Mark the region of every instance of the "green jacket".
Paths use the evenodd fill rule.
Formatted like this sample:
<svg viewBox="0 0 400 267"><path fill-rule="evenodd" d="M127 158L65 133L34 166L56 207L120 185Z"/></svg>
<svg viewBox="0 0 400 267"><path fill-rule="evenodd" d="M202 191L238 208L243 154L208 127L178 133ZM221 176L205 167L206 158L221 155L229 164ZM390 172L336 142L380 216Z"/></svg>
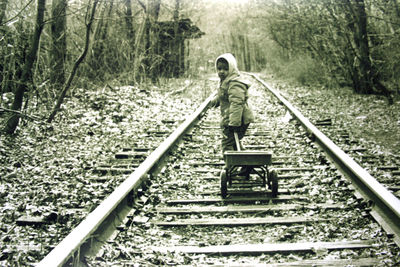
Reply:
<svg viewBox="0 0 400 267"><path fill-rule="evenodd" d="M234 126L240 126L243 124L248 124L254 121L254 115L247 101L249 97L248 90L251 84L247 81L243 79L238 70L236 60L230 53L224 54L217 58L217 60L221 57L225 58L229 64L229 74L220 84L217 97L212 101L215 106L220 106L221 116L221 127Z"/></svg>

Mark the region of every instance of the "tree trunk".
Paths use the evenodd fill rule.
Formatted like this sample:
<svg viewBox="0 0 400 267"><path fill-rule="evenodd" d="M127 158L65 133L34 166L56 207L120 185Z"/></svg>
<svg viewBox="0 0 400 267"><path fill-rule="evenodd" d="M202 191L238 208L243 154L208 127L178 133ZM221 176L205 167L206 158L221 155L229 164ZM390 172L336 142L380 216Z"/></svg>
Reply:
<svg viewBox="0 0 400 267"><path fill-rule="evenodd" d="M175 0L175 7L173 15L174 27L174 33L173 46L171 50L173 51L173 56L172 73L167 75L171 75L174 77L178 77L182 73L183 69L181 69L182 64L181 63L183 59L181 57L182 53L181 52L182 46L181 37L179 33L179 18L180 4L180 0Z"/></svg>
<svg viewBox="0 0 400 267"><path fill-rule="evenodd" d="M98 22L95 29L93 35L93 39L97 41L92 45L91 50L90 58L88 63L91 67L93 72L96 76L101 78L102 74L107 66L113 69L113 65L112 67L107 60L107 48L106 46L107 42L107 38L109 30L109 23L112 19L111 16L113 8L113 1L111 1L107 4L106 2L100 16L97 18ZM106 14L107 10L109 12Z"/></svg>
<svg viewBox="0 0 400 267"><path fill-rule="evenodd" d="M350 10L353 14L356 24L354 35L354 41L358 52L357 57L359 61L359 65L360 79L359 78L360 91L361 93L370 94L380 94L384 95L388 98L389 104L393 104L393 100L390 91L381 83L379 75L372 63L370 55L370 51L368 39L367 24L367 17L364 0L355 0L354 7L350 0L347 0L348 5Z"/></svg>
<svg viewBox="0 0 400 267"><path fill-rule="evenodd" d="M6 63L4 58L8 51L4 52L5 49L1 51L0 56L0 60L3 62L0 62L0 74L1 72L0 79L0 104L2 100L2 95L5 90L6 90L7 78L9 70L7 70ZM3 22L5 19L5 11L7 7L8 1L9 0L0 0L0 26L2 26ZM5 36L6 34L6 30L1 27L0 30L0 36ZM3 85L3 81L5 81L4 83Z"/></svg>
<svg viewBox="0 0 400 267"><path fill-rule="evenodd" d="M398 0L392 0L395 10L397 17L400 18L400 12L399 7L397 1Z"/></svg>
<svg viewBox="0 0 400 267"><path fill-rule="evenodd" d="M135 83L139 83L138 82L137 78L140 78L139 73L143 73L140 70L142 63L144 51L143 53L143 46L146 27L146 20L144 20L141 24L135 38L134 52L133 71L133 75Z"/></svg>
<svg viewBox="0 0 400 267"><path fill-rule="evenodd" d="M131 0L125 0L126 12L125 18L126 26L126 32L128 41L130 45L130 48L128 52L127 50L128 60L129 62L126 63L130 64L134 64L135 50L135 35L136 35L133 23L132 7Z"/></svg>
<svg viewBox="0 0 400 267"><path fill-rule="evenodd" d="M148 5L148 12L152 21L153 22L159 21L158 20L158 19L160 11L161 4L161 0L148 0L149 4Z"/></svg>
<svg viewBox="0 0 400 267"><path fill-rule="evenodd" d="M126 12L126 16L125 18L127 30L127 37L130 43L133 44L134 44L135 40L134 41L135 35L135 31L133 27L133 22L132 11L131 0L125 0Z"/></svg>
<svg viewBox="0 0 400 267"><path fill-rule="evenodd" d="M0 25L2 26L5 16L5 11L7 7L8 3L8 0L0 0Z"/></svg>
<svg viewBox="0 0 400 267"><path fill-rule="evenodd" d="M51 34L53 43L51 49L51 63L53 64L50 69L51 71L50 76L50 80L51 84L57 87L62 86L65 81L65 67L66 51L67 47L66 42L66 18L67 0L52 0L52 13Z"/></svg>
<svg viewBox="0 0 400 267"><path fill-rule="evenodd" d="M146 55L144 64L147 71L146 72L149 76L152 82L156 84L159 71L159 63L157 58L158 42L158 30L156 26L156 23L158 20L160 9L161 4L161 0L148 0L147 10L146 8L147 14L146 19L147 19L145 35L146 33L145 41L146 39Z"/></svg>
<svg viewBox="0 0 400 267"><path fill-rule="evenodd" d="M365 10L364 0L355 0L354 13L356 21L356 29L354 33L354 40L358 51L358 55L360 75L360 87L361 93L372 93L373 91L371 77L372 63L371 65L369 46L368 42L367 27L367 16Z"/></svg>
<svg viewBox="0 0 400 267"><path fill-rule="evenodd" d="M39 43L42 31L44 24L45 0L38 0L37 5L37 14L35 28L32 38L31 45L28 53L26 59L22 72L22 76L17 88L15 92L14 101L11 108L16 111L20 111L22 106L24 94L28 87L27 84L30 80L32 69L37 56L37 52L39 47ZM4 130L4 132L10 134L14 133L19 123L20 117L17 112L13 114L11 114L6 123Z"/></svg>
<svg viewBox="0 0 400 267"><path fill-rule="evenodd" d="M57 102L54 108L47 121L49 123L51 123L57 113L58 112L67 92L69 89L71 85L73 79L79 66L83 61L86 56L87 52L89 48L90 40L90 34L96 10L97 5L100 0L95 0L93 4L91 14L90 12L90 17L86 26L86 35L85 46L83 52L75 62L72 70L63 89L60 94L57 100Z"/></svg>

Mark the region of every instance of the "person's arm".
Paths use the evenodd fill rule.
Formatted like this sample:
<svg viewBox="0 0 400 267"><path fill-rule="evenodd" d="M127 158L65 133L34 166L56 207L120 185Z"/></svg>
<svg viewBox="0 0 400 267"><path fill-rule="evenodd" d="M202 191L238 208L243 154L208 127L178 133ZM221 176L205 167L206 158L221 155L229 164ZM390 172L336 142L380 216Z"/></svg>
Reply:
<svg viewBox="0 0 400 267"><path fill-rule="evenodd" d="M217 94L214 99L212 99L210 103L211 107L218 107L220 104L219 99L219 95Z"/></svg>
<svg viewBox="0 0 400 267"><path fill-rule="evenodd" d="M238 82L232 82L228 90L228 96L230 105L229 108L229 126L232 127L240 127L242 123L243 107L245 103L245 90L244 85Z"/></svg>

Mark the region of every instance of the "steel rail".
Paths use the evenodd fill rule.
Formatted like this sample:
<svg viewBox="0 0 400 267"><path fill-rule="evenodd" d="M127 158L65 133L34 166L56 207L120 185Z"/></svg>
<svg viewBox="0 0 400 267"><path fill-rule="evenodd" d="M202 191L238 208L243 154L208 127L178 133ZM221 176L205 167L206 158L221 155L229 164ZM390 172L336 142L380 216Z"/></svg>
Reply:
<svg viewBox="0 0 400 267"><path fill-rule="evenodd" d="M133 195L145 182L151 176L155 176L161 168L162 163L168 155L171 150L177 145L185 134L189 132L192 128L204 114L210 106L210 102L216 94L213 93L190 115L186 119L159 147L155 149L133 173L123 182L94 210L55 247L48 255L39 262L37 266L43 267L56 266L61 266L69 264L73 265L80 262L82 255L88 252L94 254L99 247L111 234L126 216L130 210Z"/></svg>
<svg viewBox="0 0 400 267"><path fill-rule="evenodd" d="M285 105L287 110L298 120L317 143L325 152L331 160L344 175L350 178L351 182L364 199L370 202L372 210L370 213L389 235L393 237L396 244L400 247L400 200L390 192L364 169L334 143L324 134L319 130L292 105L276 90L253 73L248 73L270 91L274 95L278 98L281 103Z"/></svg>

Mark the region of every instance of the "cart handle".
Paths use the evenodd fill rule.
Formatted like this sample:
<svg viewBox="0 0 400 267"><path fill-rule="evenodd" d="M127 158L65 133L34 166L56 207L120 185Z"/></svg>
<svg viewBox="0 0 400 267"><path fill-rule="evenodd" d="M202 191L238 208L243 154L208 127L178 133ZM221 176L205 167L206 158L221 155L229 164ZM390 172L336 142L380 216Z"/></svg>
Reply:
<svg viewBox="0 0 400 267"><path fill-rule="evenodd" d="M237 132L234 132L234 136L236 144L237 149L240 153L241 150L240 143L239 139L238 134Z"/></svg>

